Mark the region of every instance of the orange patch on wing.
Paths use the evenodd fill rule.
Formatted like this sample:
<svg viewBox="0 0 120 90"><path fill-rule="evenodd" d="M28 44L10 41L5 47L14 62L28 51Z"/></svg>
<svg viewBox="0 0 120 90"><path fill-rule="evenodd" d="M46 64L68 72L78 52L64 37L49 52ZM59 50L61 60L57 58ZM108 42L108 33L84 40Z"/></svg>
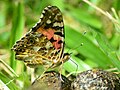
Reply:
<svg viewBox="0 0 120 90"><path fill-rule="evenodd" d="M55 41L51 43L53 44L53 45L56 49L60 49L61 48L61 44L57 43L62 39L60 37L54 34L54 32L55 30L50 28L48 29L40 28L36 31L41 33L48 38L49 41L52 37Z"/></svg>
<svg viewBox="0 0 120 90"><path fill-rule="evenodd" d="M46 29L40 28L36 31L41 33L48 38L49 41L53 36L54 38L54 30L50 28L45 30Z"/></svg>
<svg viewBox="0 0 120 90"><path fill-rule="evenodd" d="M61 48L61 44L57 43L62 39L60 37L56 36L54 36L54 40L55 40L57 41L53 42L53 44L56 49L60 49Z"/></svg>

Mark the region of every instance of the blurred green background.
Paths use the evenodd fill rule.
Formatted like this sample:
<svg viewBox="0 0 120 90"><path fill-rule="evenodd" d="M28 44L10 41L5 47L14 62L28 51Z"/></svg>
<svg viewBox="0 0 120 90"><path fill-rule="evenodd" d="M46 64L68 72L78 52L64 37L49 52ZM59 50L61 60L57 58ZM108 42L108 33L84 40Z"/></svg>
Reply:
<svg viewBox="0 0 120 90"><path fill-rule="evenodd" d="M89 0L89 2L85 2L88 0L32 0L0 0L0 71L1 69L0 76L0 80L1 78L0 84L3 83L11 90L25 89L29 87L30 85L30 74L23 62L17 61L15 60L14 56L14 52L11 51L11 48L15 41L19 39L36 24L39 19L40 16L42 11L46 6L50 5L57 6L61 11L63 15L65 27L65 52L71 53L71 59L64 63L62 70L62 74L65 75L70 74L68 73L80 72L94 68L98 68L114 72L118 72L119 74L120 68L120 34L120 21L119 17L120 13L119 0ZM39 75L39 68L37 71L36 75Z"/></svg>

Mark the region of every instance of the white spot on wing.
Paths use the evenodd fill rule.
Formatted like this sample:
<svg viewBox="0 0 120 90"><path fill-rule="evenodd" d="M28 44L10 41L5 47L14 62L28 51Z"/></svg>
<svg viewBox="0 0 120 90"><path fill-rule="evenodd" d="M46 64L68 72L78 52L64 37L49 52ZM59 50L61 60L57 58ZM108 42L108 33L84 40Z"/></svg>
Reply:
<svg viewBox="0 0 120 90"><path fill-rule="evenodd" d="M43 13L45 13L44 9L42 12Z"/></svg>
<svg viewBox="0 0 120 90"><path fill-rule="evenodd" d="M37 22L33 27L34 29L37 25Z"/></svg>
<svg viewBox="0 0 120 90"><path fill-rule="evenodd" d="M63 27L63 22L59 23L60 22L55 22L53 25L53 27L60 26L58 27Z"/></svg>
<svg viewBox="0 0 120 90"><path fill-rule="evenodd" d="M48 10L50 8L46 7L45 10Z"/></svg>
<svg viewBox="0 0 120 90"><path fill-rule="evenodd" d="M49 40L49 42L47 42L45 47L47 48L45 49L49 49L49 48L54 46L52 44Z"/></svg>
<svg viewBox="0 0 120 90"><path fill-rule="evenodd" d="M49 8L53 6L48 6Z"/></svg>
<svg viewBox="0 0 120 90"><path fill-rule="evenodd" d="M63 27L63 22L61 22L60 25L60 27Z"/></svg>
<svg viewBox="0 0 120 90"><path fill-rule="evenodd" d="M56 22L53 24L53 27L59 26L60 23Z"/></svg>
<svg viewBox="0 0 120 90"><path fill-rule="evenodd" d="M51 16L48 17L51 18Z"/></svg>
<svg viewBox="0 0 120 90"><path fill-rule="evenodd" d="M40 18L43 18L43 14L41 14Z"/></svg>
<svg viewBox="0 0 120 90"><path fill-rule="evenodd" d="M51 20L49 18L46 23L49 24L51 23Z"/></svg>
<svg viewBox="0 0 120 90"><path fill-rule="evenodd" d="M41 47L33 47L33 49L37 52L40 48Z"/></svg>
<svg viewBox="0 0 120 90"><path fill-rule="evenodd" d="M58 14L57 12L57 16L61 16L62 15L60 11Z"/></svg>
<svg viewBox="0 0 120 90"><path fill-rule="evenodd" d="M40 24L41 20L40 18L38 22L39 22Z"/></svg>

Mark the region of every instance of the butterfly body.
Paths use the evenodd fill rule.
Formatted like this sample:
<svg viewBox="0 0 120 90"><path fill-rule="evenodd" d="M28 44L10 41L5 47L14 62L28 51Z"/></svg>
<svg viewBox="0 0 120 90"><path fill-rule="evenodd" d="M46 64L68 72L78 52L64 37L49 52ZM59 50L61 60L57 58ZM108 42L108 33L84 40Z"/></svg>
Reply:
<svg viewBox="0 0 120 90"><path fill-rule="evenodd" d="M18 41L16 43L13 47L12 50L16 52L15 58L19 60L21 60L25 62L28 66L33 67L39 65L43 65L45 67L49 67L53 68L60 65L62 63L69 59L69 55L68 53L64 53L64 28L62 15L59 9L55 6L49 6L45 8L42 13L39 21L27 34Z"/></svg>

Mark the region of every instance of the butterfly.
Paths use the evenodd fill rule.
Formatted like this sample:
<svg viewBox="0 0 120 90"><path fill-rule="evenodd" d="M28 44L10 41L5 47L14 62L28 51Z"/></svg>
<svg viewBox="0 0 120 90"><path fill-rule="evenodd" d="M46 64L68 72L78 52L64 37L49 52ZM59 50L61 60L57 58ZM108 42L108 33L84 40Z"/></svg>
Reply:
<svg viewBox="0 0 120 90"><path fill-rule="evenodd" d="M46 68L53 68L60 65L66 61L70 58L70 55L68 53L64 53L65 38L64 27L63 18L60 10L55 6L47 6L42 12L42 13L39 20L35 26L24 36L13 45L12 49L15 53L15 58L18 60L24 61L27 66L31 67L35 67L39 65L42 65Z"/></svg>

